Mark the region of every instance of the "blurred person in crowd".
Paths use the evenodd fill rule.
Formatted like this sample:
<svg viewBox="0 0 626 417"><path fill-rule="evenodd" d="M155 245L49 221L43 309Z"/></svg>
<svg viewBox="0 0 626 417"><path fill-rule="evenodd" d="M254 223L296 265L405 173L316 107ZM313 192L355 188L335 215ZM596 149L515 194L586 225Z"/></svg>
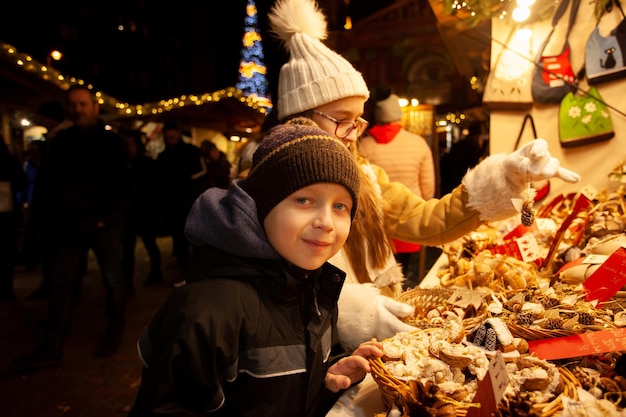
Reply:
<svg viewBox="0 0 626 417"><path fill-rule="evenodd" d="M579 175L560 167L559 161L550 155L545 140L534 141L511 154L492 155L466 174L461 185L440 199L424 200L400 182L390 182L387 173L361 156L357 150L357 140L367 127L367 122L361 117L370 92L362 75L344 58L322 43L327 35L326 19L314 0L277 0L268 16L272 32L278 36L289 53L289 59L280 69L277 100L278 119L282 121L298 116L310 117L323 129L332 134L353 152L360 164L361 184L358 211L345 247L329 261L347 272L346 284L340 294L338 328L341 340L348 351L370 338L385 339L401 331L414 330L400 319L413 313L413 307L396 301L391 297L401 293L404 280L401 268L394 259L391 238L425 245L436 246L463 236L487 221L507 218L518 213L510 198L530 199L528 181L555 176L569 182L579 182Z"/></svg>
<svg viewBox="0 0 626 417"><path fill-rule="evenodd" d="M230 178L245 178L249 172L252 162L253 155L259 145L261 140L269 131L273 127L278 124L277 116L275 111L268 113L265 118L258 134L249 139L249 141L244 145L236 162Z"/></svg>
<svg viewBox="0 0 626 417"><path fill-rule="evenodd" d="M41 167L43 163L48 148L56 133L72 126L73 122L69 118L61 121L52 129L48 130L44 140L36 141L32 142L31 145L35 144L38 146L32 148L29 145L29 152L34 150L33 161L39 160L36 171L32 170L35 164L29 166L29 171L35 172L34 180L31 184L32 189L29 192L28 222L26 226L26 237L25 248L27 252L33 254L41 264L42 279L39 287L30 294L25 297L25 300L32 301L47 298L51 290L51 266L53 263L51 251L46 251L43 237L42 224L39 214L41 214L41 210L37 210L38 202L37 183L41 181L42 171ZM80 270L80 277L86 276L88 265L88 250L85 250L81 263ZM82 280L78 279L74 286L74 299L77 300L80 296L80 292ZM28 241L32 235L32 246ZM36 157L37 153L40 157Z"/></svg>
<svg viewBox="0 0 626 417"><path fill-rule="evenodd" d="M27 269L31 270L42 264L42 250L40 242L40 235L36 221L32 215L33 211L34 193L35 185L47 144L46 140L32 140L28 145L26 158L23 164L23 169L27 179L27 188L18 195L19 201L24 211L24 262ZM47 292L49 285L43 285L42 290Z"/></svg>
<svg viewBox="0 0 626 417"><path fill-rule="evenodd" d="M213 187L228 188L230 184L231 165L227 158L226 154L218 149L215 143L207 139L201 143L200 148L206 166L207 188Z"/></svg>
<svg viewBox="0 0 626 417"><path fill-rule="evenodd" d="M138 343L143 366L141 384L129 416L183 415L246 416L323 416L345 389L360 382L370 370L368 357L382 357L381 342L369 340L350 355L343 354L336 332L337 298L346 273L326 262L344 243L357 210L359 190L359 173L353 157L341 143L305 118L275 128L262 140L253 160L249 175L244 180L235 180L228 190L215 187L204 192L195 202L187 220L186 233L195 247L190 263L194 268L188 284L174 290L150 322Z"/></svg>
<svg viewBox="0 0 626 417"><path fill-rule="evenodd" d="M68 117L73 122L72 126L57 133L51 142L41 169L41 180L37 183L35 194L38 200L35 208L42 227L45 249L50 255L51 292L48 301L48 311L42 343L32 352L14 359L13 364L20 369L31 369L62 364L64 343L70 326L77 284L81 277L86 254L91 248L96 258L106 292L106 315L108 322L106 332L95 350L95 357L106 357L116 353L122 340L125 327L126 294L122 266L122 257L124 220L129 198L129 178L126 147L122 138L107 128L99 116L100 105L96 96L87 86L75 84L67 91Z"/></svg>
<svg viewBox="0 0 626 417"><path fill-rule="evenodd" d="M0 302L13 301L15 297L13 282L13 275L18 247L18 229L23 223L21 207L18 200L18 193L23 192L27 186L27 180L19 158L11 153L3 137L0 133Z"/></svg>
<svg viewBox="0 0 626 417"><path fill-rule="evenodd" d="M164 193L166 222L169 226L172 237L173 249L173 254L177 261L182 275L175 281L174 286L185 284L185 272L190 251L189 243L184 234L184 226L187 215L194 201L206 188L205 178L207 170L199 148L192 144L184 141L182 131L178 125L172 122L165 122L162 131L165 147L163 151L157 156L157 166L160 184Z"/></svg>
<svg viewBox="0 0 626 417"><path fill-rule="evenodd" d="M470 126L468 134L451 145L449 152L443 154L440 160L441 184L441 192L448 193L460 184L464 176L470 168L474 167L483 159L487 156L489 144L488 143L488 134L482 132L480 125L477 124Z"/></svg>
<svg viewBox="0 0 626 417"><path fill-rule="evenodd" d="M425 200L435 197L435 172L433 156L426 139L405 129L401 124L402 112L398 96L391 93L391 89L381 88L379 94L379 99L375 104L374 111L375 125L369 128L366 135L359 140L358 148L362 155L372 163L382 168L389 177L389 181L395 181L403 184L418 196ZM393 239L395 258L402 266L403 273L406 279L404 287L412 287L418 284L422 277L418 276L418 256L420 249L419 244Z"/></svg>
<svg viewBox="0 0 626 417"><path fill-rule="evenodd" d="M260 140L249 140L244 146L239 157L236 162L236 166L231 177L236 178L245 178L249 172L252 162L253 155L259 145Z"/></svg>
<svg viewBox="0 0 626 417"><path fill-rule="evenodd" d="M162 259L160 249L157 243L157 222L162 201L160 185L158 181L156 161L146 154L144 144L142 131L134 130L122 130L118 133L125 139L129 160L129 167L132 187L130 201L126 217L124 233L123 268L127 290L134 292L135 253L137 237L141 239L150 260L150 269L144 285L157 285L163 283Z"/></svg>

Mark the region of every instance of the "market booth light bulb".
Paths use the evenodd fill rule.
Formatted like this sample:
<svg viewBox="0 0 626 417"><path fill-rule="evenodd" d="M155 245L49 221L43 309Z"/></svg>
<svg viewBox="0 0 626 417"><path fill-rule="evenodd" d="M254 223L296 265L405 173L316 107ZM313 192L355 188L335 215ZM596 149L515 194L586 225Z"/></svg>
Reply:
<svg viewBox="0 0 626 417"><path fill-rule="evenodd" d="M50 57L55 60L58 61L62 59L63 55L60 51L56 50L54 50L50 52Z"/></svg>
<svg viewBox="0 0 626 417"><path fill-rule="evenodd" d="M530 15L530 8L526 7L518 7L513 10L512 15L513 19L517 22L522 22L528 19Z"/></svg>
<svg viewBox="0 0 626 417"><path fill-rule="evenodd" d="M528 28L524 28L516 31L514 37L514 42L527 42L532 36L532 30Z"/></svg>

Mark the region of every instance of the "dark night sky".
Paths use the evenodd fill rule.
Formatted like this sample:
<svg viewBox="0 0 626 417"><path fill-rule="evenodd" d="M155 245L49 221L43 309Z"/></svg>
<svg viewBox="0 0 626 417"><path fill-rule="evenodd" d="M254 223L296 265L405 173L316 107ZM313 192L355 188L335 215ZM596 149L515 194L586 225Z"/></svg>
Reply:
<svg viewBox="0 0 626 417"><path fill-rule="evenodd" d="M114 0L87 4L82 0L39 3L36 7L26 1L20 0L3 5L3 23L0 27L0 39L44 62L49 51L58 48L67 53L61 62L52 65L63 73L80 77L112 96L130 103L143 103L188 94L199 94L233 86L237 83L246 0L181 0L165 3L143 0ZM267 31L266 14L274 0L256 0L270 88L273 92L280 65L287 59L282 49ZM116 29L118 24L131 21L146 22L152 28L156 28L162 41L139 42L131 32L121 33ZM393 2L393 0L352 0L351 13L355 21ZM65 21L70 22L79 29L72 36L78 40L70 44L62 44L59 40L68 27L61 24ZM143 83L131 82L128 74L136 74L140 70ZM89 19L82 18L86 7L90 10ZM343 0L327 0L343 4ZM165 55L171 56L169 60L164 59Z"/></svg>

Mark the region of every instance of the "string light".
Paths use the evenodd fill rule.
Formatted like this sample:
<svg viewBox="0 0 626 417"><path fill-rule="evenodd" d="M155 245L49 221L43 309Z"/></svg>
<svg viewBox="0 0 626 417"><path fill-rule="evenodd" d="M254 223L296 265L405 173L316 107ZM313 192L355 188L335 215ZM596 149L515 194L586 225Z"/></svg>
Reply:
<svg viewBox="0 0 626 417"><path fill-rule="evenodd" d="M245 95L243 91L235 87L223 89L198 95L184 95L154 102L139 104L128 104L100 91L95 91L99 104L115 109L119 115L124 117L151 114L155 115L186 106L199 106L213 102L218 102L223 99L236 99L243 104L257 111L263 115L267 115L272 103L265 98ZM55 85L64 91L74 84L86 85L90 89L95 90L94 86L81 79L74 77L67 77L58 70L37 61L28 54L20 52L10 44L0 41L0 58Z"/></svg>
<svg viewBox="0 0 626 417"><path fill-rule="evenodd" d="M511 19L517 21L525 21L531 18L538 20L542 20L550 17L557 3L553 0L453 0L451 1L442 1L443 6L442 13L455 16L471 27L485 20L496 18L505 21ZM530 9L534 4L532 14Z"/></svg>
<svg viewBox="0 0 626 417"><path fill-rule="evenodd" d="M344 30L352 30L352 20L350 15L348 12L345 17L345 21L343 26ZM350 0L344 0L345 8L349 13L350 8Z"/></svg>

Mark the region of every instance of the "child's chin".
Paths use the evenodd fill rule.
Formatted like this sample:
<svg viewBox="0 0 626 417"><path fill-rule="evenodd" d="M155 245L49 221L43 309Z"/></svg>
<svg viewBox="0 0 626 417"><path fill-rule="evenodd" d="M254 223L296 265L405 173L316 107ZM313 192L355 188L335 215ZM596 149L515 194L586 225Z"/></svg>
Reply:
<svg viewBox="0 0 626 417"><path fill-rule="evenodd" d="M300 263L296 263L295 265L302 269L312 271L316 270L321 267L324 263L324 262L318 263L320 262L302 262Z"/></svg>

